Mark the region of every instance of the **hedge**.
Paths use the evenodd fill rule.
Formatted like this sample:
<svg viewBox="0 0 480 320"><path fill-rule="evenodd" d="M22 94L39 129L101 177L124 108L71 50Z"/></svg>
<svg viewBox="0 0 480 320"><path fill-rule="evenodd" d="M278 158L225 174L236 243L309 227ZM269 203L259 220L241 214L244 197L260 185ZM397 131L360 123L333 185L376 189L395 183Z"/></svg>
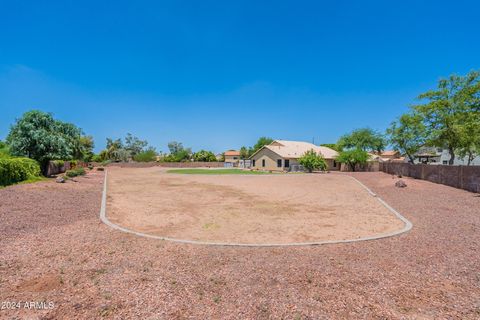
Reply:
<svg viewBox="0 0 480 320"><path fill-rule="evenodd" d="M79 168L71 169L72 170L67 170L65 174L66 176L71 178L82 175L85 175L86 173L84 169L85 168L80 167Z"/></svg>
<svg viewBox="0 0 480 320"><path fill-rule="evenodd" d="M40 177L41 173L40 167L37 161L27 158L0 158L0 186L6 186L36 177Z"/></svg>

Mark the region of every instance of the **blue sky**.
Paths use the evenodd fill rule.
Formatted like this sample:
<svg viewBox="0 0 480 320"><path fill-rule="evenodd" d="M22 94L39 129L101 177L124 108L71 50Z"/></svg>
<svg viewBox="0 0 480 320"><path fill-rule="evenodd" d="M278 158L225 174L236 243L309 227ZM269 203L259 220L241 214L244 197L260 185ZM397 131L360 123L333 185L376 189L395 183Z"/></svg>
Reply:
<svg viewBox="0 0 480 320"><path fill-rule="evenodd" d="M435 86L438 79L452 73L463 74L480 67L480 2L474 1L353 1L4 1L0 2L0 139L5 138L12 123L26 111L34 108L54 113L57 118L74 123L95 138L97 151L104 147L106 137L122 137L129 132L146 139L158 150L166 150L168 141L177 140L194 149L206 148L217 152L246 145L253 145L259 136L310 141L314 138L316 143L335 142L339 136L355 128L368 126L383 131L394 118L405 112L418 94Z"/></svg>

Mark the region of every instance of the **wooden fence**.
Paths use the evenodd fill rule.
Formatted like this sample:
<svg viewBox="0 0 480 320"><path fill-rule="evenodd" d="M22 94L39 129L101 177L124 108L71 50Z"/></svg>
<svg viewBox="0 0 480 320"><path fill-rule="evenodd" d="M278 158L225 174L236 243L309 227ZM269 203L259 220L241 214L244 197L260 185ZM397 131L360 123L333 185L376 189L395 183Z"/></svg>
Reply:
<svg viewBox="0 0 480 320"><path fill-rule="evenodd" d="M480 166L461 166L439 165L419 164L384 162L380 164L380 171L391 174L401 175L424 180L474 192L480 192Z"/></svg>

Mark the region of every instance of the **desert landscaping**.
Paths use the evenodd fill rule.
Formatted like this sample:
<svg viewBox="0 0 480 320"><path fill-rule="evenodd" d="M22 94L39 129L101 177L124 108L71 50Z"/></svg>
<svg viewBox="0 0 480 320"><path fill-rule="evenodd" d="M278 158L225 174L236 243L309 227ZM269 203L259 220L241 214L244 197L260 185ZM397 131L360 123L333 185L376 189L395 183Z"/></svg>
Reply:
<svg viewBox="0 0 480 320"><path fill-rule="evenodd" d="M108 171L107 216L111 222L134 231L171 238L212 243L239 244L285 244L355 239L385 234L401 230L405 224L350 176L340 174L296 175L239 175L175 174L164 168L152 168L113 168Z"/></svg>
<svg viewBox="0 0 480 320"><path fill-rule="evenodd" d="M74 318L79 319L106 318L181 319L188 318L265 319L272 318L313 319L334 318L477 319L480 314L480 299L479 259L475 259L480 244L478 195L438 184L406 178L407 188L395 188L392 176L380 172L368 173L350 173L413 223L413 228L407 233L383 239L350 243L292 247L236 247L187 244L141 237L116 230L102 223L99 218L105 172L93 170L73 181L61 184L51 180L0 189L1 247L0 280L0 301L42 301L54 303L54 308L44 310L12 309L0 311L0 317L10 319L21 317L36 319ZM289 176L246 176L214 182L213 177L169 174L158 168L152 168L151 179L158 173L160 184L170 183L170 188L182 188L186 181L196 181L186 190L199 199L198 189L211 188L215 196L225 196L228 203L239 200L244 194L230 186L248 178L269 179L290 179ZM291 175L306 182L324 178L318 174ZM257 191L260 197L271 183L267 183ZM116 168L107 169L114 182ZM179 236L187 230L178 230L172 236ZM130 191L126 187L124 196L128 199ZM116 179L128 178L129 172L124 176L118 175ZM313 201L314 197L307 196L305 202ZM136 203L149 199L141 196ZM291 205L289 199L283 206ZM204 200L211 201L209 194Z"/></svg>

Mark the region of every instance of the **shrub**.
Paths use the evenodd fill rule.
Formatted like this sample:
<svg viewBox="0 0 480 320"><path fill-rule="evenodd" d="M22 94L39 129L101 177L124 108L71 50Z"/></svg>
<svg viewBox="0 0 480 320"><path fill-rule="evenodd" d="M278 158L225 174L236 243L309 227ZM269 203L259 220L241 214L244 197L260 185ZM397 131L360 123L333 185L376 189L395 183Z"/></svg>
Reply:
<svg viewBox="0 0 480 320"><path fill-rule="evenodd" d="M73 169L77 167L78 163L78 161L76 160L71 160L70 163L71 168Z"/></svg>
<svg viewBox="0 0 480 320"><path fill-rule="evenodd" d="M38 162L32 159L26 158L0 158L0 185L3 186L9 185L37 177L41 176L40 166Z"/></svg>
<svg viewBox="0 0 480 320"><path fill-rule="evenodd" d="M56 166L61 167L63 167L65 163L65 161L63 160L54 160L52 161Z"/></svg>
<svg viewBox="0 0 480 320"><path fill-rule="evenodd" d="M0 141L0 158L7 158L11 156L9 148L7 144L2 141Z"/></svg>
<svg viewBox="0 0 480 320"><path fill-rule="evenodd" d="M149 162L156 161L156 154L155 150L151 149L139 153L137 154L133 157L134 161L141 162Z"/></svg>
<svg viewBox="0 0 480 320"><path fill-rule="evenodd" d="M325 160L321 154L317 154L313 149L308 151L303 155L299 158L299 162L309 173L313 172L313 170L317 170L319 169L324 172L327 168L327 164Z"/></svg>
<svg viewBox="0 0 480 320"><path fill-rule="evenodd" d="M81 167L73 169L70 170L67 170L65 174L66 176L71 178L74 177L86 174L85 169Z"/></svg>

